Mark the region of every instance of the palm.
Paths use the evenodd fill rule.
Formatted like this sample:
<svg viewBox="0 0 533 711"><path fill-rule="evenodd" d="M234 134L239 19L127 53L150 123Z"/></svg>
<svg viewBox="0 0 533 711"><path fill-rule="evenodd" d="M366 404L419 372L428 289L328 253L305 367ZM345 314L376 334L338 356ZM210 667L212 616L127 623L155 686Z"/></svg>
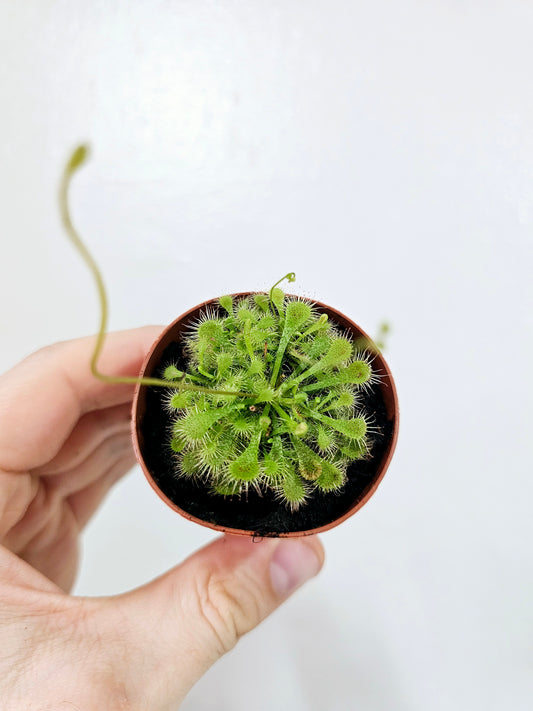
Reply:
<svg viewBox="0 0 533 711"><path fill-rule="evenodd" d="M134 464L130 433L130 406L133 388L127 385L105 385L93 378L87 366L93 339L82 339L43 350L28 359L0 379L0 544L22 558L64 589L70 589L74 580L78 559L78 536L114 482ZM147 349L160 329L152 327L111 335L104 356L104 368L116 374L137 374Z"/></svg>

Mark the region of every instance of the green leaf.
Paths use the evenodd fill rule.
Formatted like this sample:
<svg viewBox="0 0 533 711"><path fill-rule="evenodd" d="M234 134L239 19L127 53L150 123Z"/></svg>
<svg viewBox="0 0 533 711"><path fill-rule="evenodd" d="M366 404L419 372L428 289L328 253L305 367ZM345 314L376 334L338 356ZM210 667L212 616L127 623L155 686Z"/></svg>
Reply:
<svg viewBox="0 0 533 711"><path fill-rule="evenodd" d="M228 295L227 295L220 297L219 302L220 306L229 314L231 314L233 309L233 300L232 296Z"/></svg>
<svg viewBox="0 0 533 711"><path fill-rule="evenodd" d="M269 298L267 294L263 293L259 293L254 295L254 302L262 311L267 312L269 307Z"/></svg>
<svg viewBox="0 0 533 711"><path fill-rule="evenodd" d="M163 375L164 380L170 380L179 379L183 377L184 373L180 370L174 365L170 365L165 368Z"/></svg>
<svg viewBox="0 0 533 711"><path fill-rule="evenodd" d="M286 473L281 486L282 497L289 505L292 510L298 509L305 501L307 494L305 487L301 479L292 467L289 467Z"/></svg>
<svg viewBox="0 0 533 711"><path fill-rule="evenodd" d="M339 468L329 461L325 461L323 467L322 473L316 481L316 486L325 493L341 489L345 482L345 476Z"/></svg>
<svg viewBox="0 0 533 711"><path fill-rule="evenodd" d="M311 308L309 304L303 301L292 301L287 304L285 312L285 329L293 333L302 328L311 316Z"/></svg>
<svg viewBox="0 0 533 711"><path fill-rule="evenodd" d="M229 464L228 473L231 479L243 482L249 482L259 477L260 471L260 466L258 460L258 452L261 433L259 433L253 437L249 445L240 456Z"/></svg>
<svg viewBox="0 0 533 711"><path fill-rule="evenodd" d="M292 442L298 458L298 469L300 476L309 481L315 481L321 475L324 464L324 460L304 443L295 437L293 437Z"/></svg>
<svg viewBox="0 0 533 711"><path fill-rule="evenodd" d="M284 291L278 288L274 288L271 293L272 301L279 311L283 310L283 305L285 298Z"/></svg>
<svg viewBox="0 0 533 711"><path fill-rule="evenodd" d="M223 408L219 408L211 411L193 411L188 413L181 419L176 422L174 429L177 436L181 435L187 439L195 442L204 438L207 434L210 428L226 414Z"/></svg>

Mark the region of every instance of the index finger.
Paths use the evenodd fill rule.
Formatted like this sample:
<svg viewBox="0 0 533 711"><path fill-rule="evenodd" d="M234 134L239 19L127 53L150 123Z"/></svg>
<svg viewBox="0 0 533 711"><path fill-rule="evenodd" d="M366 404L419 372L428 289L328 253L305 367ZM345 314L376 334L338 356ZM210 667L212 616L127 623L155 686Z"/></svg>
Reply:
<svg viewBox="0 0 533 711"><path fill-rule="evenodd" d="M114 384L102 382L92 375L89 364L95 341L94 336L59 343L36 352L0 378L0 468L6 471L24 471L42 465L55 456L79 419L86 412L128 402L132 399L135 386L131 384ZM102 372L111 375L137 376L148 351L163 328L159 326L148 326L108 334L101 357L100 366Z"/></svg>

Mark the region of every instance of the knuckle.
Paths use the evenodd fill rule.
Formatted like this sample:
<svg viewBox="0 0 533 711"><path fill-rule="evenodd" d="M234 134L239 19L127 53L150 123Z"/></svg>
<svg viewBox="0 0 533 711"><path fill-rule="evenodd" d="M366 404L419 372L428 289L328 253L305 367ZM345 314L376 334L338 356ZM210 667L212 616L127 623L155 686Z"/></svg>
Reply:
<svg viewBox="0 0 533 711"><path fill-rule="evenodd" d="M53 358L64 349L67 342L65 341L60 341L50 344L48 344L29 354L21 363L27 363L33 365L49 358Z"/></svg>
<svg viewBox="0 0 533 711"><path fill-rule="evenodd" d="M199 614L207 626L208 632L214 641L217 655L221 656L232 649L241 637L258 624L261 619L260 594L257 583L250 577L241 572L230 577L214 573L209 573L197 583L197 595Z"/></svg>

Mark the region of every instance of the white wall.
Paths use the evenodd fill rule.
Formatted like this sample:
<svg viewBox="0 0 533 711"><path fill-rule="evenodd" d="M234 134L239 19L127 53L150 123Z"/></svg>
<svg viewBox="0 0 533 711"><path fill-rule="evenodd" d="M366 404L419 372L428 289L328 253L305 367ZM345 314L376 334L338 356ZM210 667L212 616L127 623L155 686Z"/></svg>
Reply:
<svg viewBox="0 0 533 711"><path fill-rule="evenodd" d="M296 291L337 306L372 333L384 316L394 324L387 357L396 377L402 410L400 441L391 469L373 500L350 521L324 536L329 561L322 575L215 667L191 693L184 710L395 711L525 709L532 696L531 435L531 296L533 213L533 6L524 0L416 2L328 0L213 1L33 0L18 3L0 2L0 189L2 370L45 343L94 332L97 322L96 299L91 279L59 229L55 199L59 171L70 148L79 140L90 140L94 158L72 189L75 216L109 283L113 328L168 322L191 305L224 292L267 287L289 269L297 272ZM213 535L166 510L136 470L115 489L85 535L85 559L77 587L79 594L106 594L127 589L168 568Z"/></svg>

